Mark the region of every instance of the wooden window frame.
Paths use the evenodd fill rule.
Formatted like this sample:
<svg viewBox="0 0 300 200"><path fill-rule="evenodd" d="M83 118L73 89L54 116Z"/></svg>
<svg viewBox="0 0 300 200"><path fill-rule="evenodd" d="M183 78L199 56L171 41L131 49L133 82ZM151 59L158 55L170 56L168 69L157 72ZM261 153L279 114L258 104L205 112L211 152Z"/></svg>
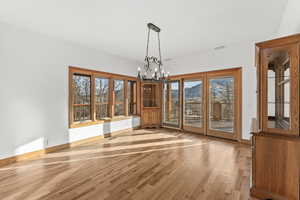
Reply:
<svg viewBox="0 0 300 200"><path fill-rule="evenodd" d="M127 100L126 103L128 105L125 107L129 109L125 112L127 112L129 116L136 115L137 113L137 105L138 95L137 97L138 86L137 88L138 84L137 81L127 80L126 83L127 81L126 85L127 89L126 96L127 94L126 99ZM131 99L132 96L133 102L133 107L134 105L133 111L134 109L133 113L130 113L130 103L132 103L128 100ZM130 86L133 88L130 88L128 87L130 82L133 83L133 86ZM131 97L129 97L129 93L128 90L132 90L130 92ZM132 93L133 91L133 95Z"/></svg>
<svg viewBox="0 0 300 200"><path fill-rule="evenodd" d="M69 128L75 128L84 126L88 126L96 124L100 124L105 122L121 120L131 118L133 117L128 115L128 104L127 87L128 81L135 81L137 86L135 87L138 88L140 83L137 78L129 76L111 73L93 70L78 68L80 67L69 66ZM73 109L73 75L75 74L82 75L91 77L91 120L79 122L74 122L73 115L74 110ZM108 111L108 117L100 120L96 120L96 98L95 91L96 93L95 78L104 78L109 80L109 88ZM124 116L114 116L114 107L115 103L114 92L114 80L124 80ZM140 100L138 90L136 91L137 99L136 114L132 116L138 116L140 113L139 105L140 107Z"/></svg>
<svg viewBox="0 0 300 200"><path fill-rule="evenodd" d="M92 103L93 105L92 98L92 83L91 85L92 80L92 76L88 74L78 73L73 73L72 78L72 83L73 85L73 78L74 74L76 76L88 77L89 78L91 82L90 83L89 91L90 93L89 97L90 99L90 103L88 104L78 104L72 103L72 114L72 118L74 118L74 108L77 107L82 107L89 106L90 114L90 119L87 119L81 122L88 122L92 121L93 118L92 113ZM73 93L72 91L72 102L73 102L74 98L73 100L74 95L74 91ZM72 90L73 91L74 87L73 86L72 84ZM78 121L77 121L73 123L78 123Z"/></svg>

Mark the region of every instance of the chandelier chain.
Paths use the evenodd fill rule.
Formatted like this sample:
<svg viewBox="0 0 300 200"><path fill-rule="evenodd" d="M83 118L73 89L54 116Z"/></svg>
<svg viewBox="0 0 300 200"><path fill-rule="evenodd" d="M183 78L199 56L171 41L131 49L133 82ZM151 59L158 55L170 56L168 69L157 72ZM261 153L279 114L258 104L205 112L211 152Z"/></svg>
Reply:
<svg viewBox="0 0 300 200"><path fill-rule="evenodd" d="M161 32L157 32L158 36L158 41L159 55L159 72L161 72L161 70L162 60L160 59L162 59L161 54L160 38L160 34L159 33Z"/></svg>
<svg viewBox="0 0 300 200"><path fill-rule="evenodd" d="M150 33L150 29L148 26L148 30L147 43L146 50L146 54L145 58L149 57L148 56L149 47Z"/></svg>

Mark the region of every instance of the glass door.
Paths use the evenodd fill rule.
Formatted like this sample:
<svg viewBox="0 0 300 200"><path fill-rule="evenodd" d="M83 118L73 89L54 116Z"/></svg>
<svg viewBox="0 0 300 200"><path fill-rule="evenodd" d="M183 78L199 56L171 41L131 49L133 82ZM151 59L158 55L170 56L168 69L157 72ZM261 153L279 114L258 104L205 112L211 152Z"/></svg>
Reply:
<svg viewBox="0 0 300 200"><path fill-rule="evenodd" d="M222 78L213 78L209 80L209 129L219 131L226 132L230 134L234 133L234 77L224 77Z"/></svg>
<svg viewBox="0 0 300 200"><path fill-rule="evenodd" d="M168 81L164 83L163 96L163 105L164 103L163 109L164 107L163 114L163 125L167 126L176 127L180 128L180 81L176 80L172 81Z"/></svg>
<svg viewBox="0 0 300 200"><path fill-rule="evenodd" d="M207 121L208 119L207 128L207 134L209 135L221 137L231 139L236 139L240 138L241 116L241 92L240 71L233 70L233 71L216 72L208 73L207 78L207 96L208 100L207 109Z"/></svg>
<svg viewBox="0 0 300 200"><path fill-rule="evenodd" d="M193 132L201 133L204 134L205 132L205 114L204 109L205 111L204 96L204 85L203 78L197 78L193 79L187 79L183 81L183 129Z"/></svg>

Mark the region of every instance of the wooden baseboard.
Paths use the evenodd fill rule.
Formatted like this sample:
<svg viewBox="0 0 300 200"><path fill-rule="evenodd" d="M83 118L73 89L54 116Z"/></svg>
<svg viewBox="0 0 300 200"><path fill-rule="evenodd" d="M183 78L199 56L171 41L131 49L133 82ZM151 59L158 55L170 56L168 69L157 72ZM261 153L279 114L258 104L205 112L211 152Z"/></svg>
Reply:
<svg viewBox="0 0 300 200"><path fill-rule="evenodd" d="M288 200L290 199L276 194L273 194L273 193L262 190L257 189L253 187L250 190L250 195L253 197L260 199L269 199L284 200Z"/></svg>
<svg viewBox="0 0 300 200"><path fill-rule="evenodd" d="M11 157L3 159L0 160L0 167L1 167L18 162L19 161L28 160L32 159L37 158L48 153L56 152L60 150L66 149L87 143L97 141L110 137L118 135L122 133L128 132L137 129L141 128L139 127L135 127L137 128L131 128L113 132L102 135L84 139L70 143L49 147L45 149L39 150L32 152L27 153Z"/></svg>
<svg viewBox="0 0 300 200"><path fill-rule="evenodd" d="M175 131L173 130L178 131L184 131L184 130L178 127L174 127L165 125L162 125L161 128L171 130Z"/></svg>
<svg viewBox="0 0 300 200"><path fill-rule="evenodd" d="M245 139L241 139L241 141L240 141L242 144L251 145L251 140Z"/></svg>

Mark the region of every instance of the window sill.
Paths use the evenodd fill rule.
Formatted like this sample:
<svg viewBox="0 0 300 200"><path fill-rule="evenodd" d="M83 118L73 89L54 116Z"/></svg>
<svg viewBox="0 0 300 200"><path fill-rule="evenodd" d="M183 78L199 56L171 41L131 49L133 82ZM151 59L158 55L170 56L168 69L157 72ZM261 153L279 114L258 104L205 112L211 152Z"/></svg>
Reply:
<svg viewBox="0 0 300 200"><path fill-rule="evenodd" d="M76 128L90 126L94 125L101 124L108 122L119 121L128 119L132 119L134 117L141 117L137 115L132 115L130 116L118 116L111 118L103 118L102 120L92 121L77 122L72 124L71 126L70 124L70 128Z"/></svg>

